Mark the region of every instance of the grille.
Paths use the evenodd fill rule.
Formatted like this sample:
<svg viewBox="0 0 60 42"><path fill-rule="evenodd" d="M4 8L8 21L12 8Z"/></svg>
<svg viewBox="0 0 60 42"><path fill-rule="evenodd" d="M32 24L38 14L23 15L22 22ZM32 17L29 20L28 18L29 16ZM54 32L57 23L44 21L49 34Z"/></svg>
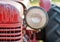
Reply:
<svg viewBox="0 0 60 42"><path fill-rule="evenodd" d="M0 42L19 42L17 41L21 42L20 41L22 37L21 32L21 27L17 27L13 28L0 28Z"/></svg>

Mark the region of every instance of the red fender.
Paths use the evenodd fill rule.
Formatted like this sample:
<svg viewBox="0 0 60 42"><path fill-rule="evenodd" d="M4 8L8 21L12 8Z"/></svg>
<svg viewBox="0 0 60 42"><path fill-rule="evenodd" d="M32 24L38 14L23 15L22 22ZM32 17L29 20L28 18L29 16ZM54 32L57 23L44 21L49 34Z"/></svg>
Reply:
<svg viewBox="0 0 60 42"><path fill-rule="evenodd" d="M50 11L48 10L52 7L51 6L50 0L40 0L40 7L44 8L45 10L46 11Z"/></svg>

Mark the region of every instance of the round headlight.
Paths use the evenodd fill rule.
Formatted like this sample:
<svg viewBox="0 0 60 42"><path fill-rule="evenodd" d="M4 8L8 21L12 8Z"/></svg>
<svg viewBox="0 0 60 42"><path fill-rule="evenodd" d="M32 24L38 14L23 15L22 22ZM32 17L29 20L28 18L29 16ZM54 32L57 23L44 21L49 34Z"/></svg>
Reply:
<svg viewBox="0 0 60 42"><path fill-rule="evenodd" d="M47 24L48 20L48 15L42 8L35 6L33 7L32 7L27 10L27 15L26 13L25 18L27 26L28 26L33 29L41 29Z"/></svg>

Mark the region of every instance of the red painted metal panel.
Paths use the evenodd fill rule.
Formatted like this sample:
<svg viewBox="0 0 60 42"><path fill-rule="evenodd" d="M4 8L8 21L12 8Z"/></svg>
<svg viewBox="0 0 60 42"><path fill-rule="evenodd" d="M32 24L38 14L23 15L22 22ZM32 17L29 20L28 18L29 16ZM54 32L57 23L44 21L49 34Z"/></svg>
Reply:
<svg viewBox="0 0 60 42"><path fill-rule="evenodd" d="M49 11L50 7L51 9L51 4L50 0L40 0L40 7L44 8L46 10L44 11Z"/></svg>
<svg viewBox="0 0 60 42"><path fill-rule="evenodd" d="M18 11L17 8L14 6L8 3L5 4L1 3L0 4L0 41L3 42L20 42L20 41L22 38L22 22L21 24L22 20L22 17L20 15L19 9ZM22 41L21 40L21 42L22 42Z"/></svg>
<svg viewBox="0 0 60 42"><path fill-rule="evenodd" d="M19 13L16 8L11 6L12 5L6 4L0 4L0 12L1 10L0 15L0 23L5 23L10 24L8 23L12 24L10 23L16 23L20 22Z"/></svg>

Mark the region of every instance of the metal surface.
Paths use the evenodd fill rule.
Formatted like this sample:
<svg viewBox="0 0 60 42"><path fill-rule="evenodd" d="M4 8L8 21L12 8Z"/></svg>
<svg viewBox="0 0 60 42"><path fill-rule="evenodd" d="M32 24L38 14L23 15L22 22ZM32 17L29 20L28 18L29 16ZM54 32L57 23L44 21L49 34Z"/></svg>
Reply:
<svg viewBox="0 0 60 42"><path fill-rule="evenodd" d="M26 8L27 10L30 6L30 0L12 0L10 1L14 1L22 3Z"/></svg>
<svg viewBox="0 0 60 42"><path fill-rule="evenodd" d="M23 37L22 32L22 19L21 14L24 14L22 12L23 8L22 5L21 5L18 3L11 1L0 1L0 42L23 42L22 39L22 35Z"/></svg>
<svg viewBox="0 0 60 42"><path fill-rule="evenodd" d="M45 25L46 27L46 23L48 22L48 15L42 8L34 6L34 7L29 8L25 17L26 22L29 27L35 29L42 29Z"/></svg>
<svg viewBox="0 0 60 42"><path fill-rule="evenodd" d="M44 11L49 11L50 7L51 9L51 4L50 0L40 0L40 7L44 8L46 10Z"/></svg>

